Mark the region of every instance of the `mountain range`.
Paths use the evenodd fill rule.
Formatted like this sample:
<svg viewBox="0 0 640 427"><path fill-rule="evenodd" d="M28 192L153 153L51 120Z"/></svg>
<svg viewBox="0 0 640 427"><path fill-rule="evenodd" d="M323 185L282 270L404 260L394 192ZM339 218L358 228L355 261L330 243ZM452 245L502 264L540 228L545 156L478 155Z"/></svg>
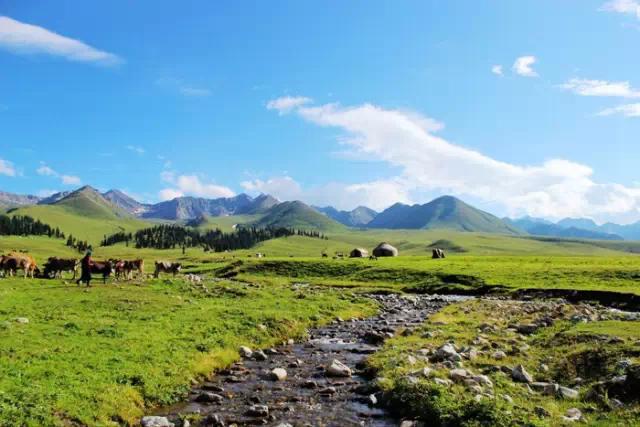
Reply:
<svg viewBox="0 0 640 427"><path fill-rule="evenodd" d="M567 218L555 223L540 218L526 217L516 219L500 218L472 206L453 196L442 196L427 203L410 205L397 203L379 213L362 205L350 211L338 210L330 206L322 207L311 207L300 201L282 202L271 196L263 194L256 197L243 194L228 198L211 199L195 197L180 197L154 204L141 203L120 190L114 189L101 193L88 185L77 190L57 193L47 197L41 197L0 192L0 209L20 208L36 205L47 205L60 206L87 217L110 219L125 218L154 219L192 224L201 224L211 217L229 217L232 222L236 216L247 224L258 226L280 226L327 231L342 229L346 227L380 229L445 229L514 235L532 235L571 238L609 240L640 240L640 222L628 225L622 225L610 223L598 225L590 219L578 218Z"/></svg>

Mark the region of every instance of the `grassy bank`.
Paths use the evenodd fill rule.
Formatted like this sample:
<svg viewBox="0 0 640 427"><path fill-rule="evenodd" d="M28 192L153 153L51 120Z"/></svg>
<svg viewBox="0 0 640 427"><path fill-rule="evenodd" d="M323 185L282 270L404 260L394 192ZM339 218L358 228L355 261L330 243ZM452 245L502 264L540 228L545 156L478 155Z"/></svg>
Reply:
<svg viewBox="0 0 640 427"><path fill-rule="evenodd" d="M499 426L522 425L563 425L568 408L577 408L583 413L583 421L590 425L638 425L640 418L637 389L618 397L611 391L593 395L588 392L599 382L625 373L618 363L624 359L637 364L640 353L640 322L617 320L605 312L556 303L523 304L514 302L478 300L452 305L431 317L422 327L407 336L399 336L385 343L384 349L371 357L370 364L377 371L378 383L386 393L391 408L400 416L429 421L429 425L495 425ZM559 397L558 393L547 394L512 379L511 370L522 364L536 381L570 387L578 393L576 398ZM437 361L437 349L446 343L453 343L463 357L460 362ZM538 328L532 335L524 335L513 329L515 325L529 325L546 316L553 319L552 325ZM476 375L486 375L476 384L455 379L451 371L456 368L467 370L469 379ZM497 357L496 352L504 352L503 356ZM619 404L613 398L623 399Z"/></svg>
<svg viewBox="0 0 640 427"><path fill-rule="evenodd" d="M307 291L302 295L289 287L279 286L244 285L228 282L207 282L208 291L177 281L151 281L141 285L131 284L123 286L100 285L88 290L54 281L3 279L0 285L0 425L66 425L77 423L88 425L136 424L146 407L173 402L187 391L193 379L204 376L235 359L239 345L267 346L288 337L302 334L307 326L338 315L345 317L370 313L372 306L339 291ZM258 327L261 323L267 327L264 331Z"/></svg>

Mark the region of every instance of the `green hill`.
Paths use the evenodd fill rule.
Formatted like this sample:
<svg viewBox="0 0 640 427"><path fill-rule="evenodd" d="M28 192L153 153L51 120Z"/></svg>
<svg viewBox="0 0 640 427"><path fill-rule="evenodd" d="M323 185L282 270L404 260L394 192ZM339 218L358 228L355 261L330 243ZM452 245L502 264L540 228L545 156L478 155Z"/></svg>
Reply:
<svg viewBox="0 0 640 427"><path fill-rule="evenodd" d="M443 196L423 205L415 205L411 206L399 203L394 205L377 215L367 226L371 228L402 229L446 229L462 231L509 234L522 234L519 230L493 215L473 207L452 196Z"/></svg>
<svg viewBox="0 0 640 427"><path fill-rule="evenodd" d="M108 201L93 188L86 186L71 193L64 198L50 205L34 205L24 207L11 211L11 215L27 215L55 227L59 227L66 235L71 234L79 239L89 241L92 245L97 245L103 236L122 231L131 232L150 225L146 222L135 218Z"/></svg>
<svg viewBox="0 0 640 427"><path fill-rule="evenodd" d="M252 224L258 227L290 227L300 229L326 231L338 231L346 229L343 225L329 218L325 215L320 213L314 209L300 201L294 201L292 202L284 202L276 205L267 210L264 216L260 219Z"/></svg>

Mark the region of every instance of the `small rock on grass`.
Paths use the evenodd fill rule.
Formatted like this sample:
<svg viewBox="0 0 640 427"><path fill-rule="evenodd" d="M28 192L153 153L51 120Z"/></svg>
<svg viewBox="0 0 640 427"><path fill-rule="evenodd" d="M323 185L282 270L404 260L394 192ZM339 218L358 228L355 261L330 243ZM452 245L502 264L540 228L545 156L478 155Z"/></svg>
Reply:
<svg viewBox="0 0 640 427"><path fill-rule="evenodd" d="M531 383L533 382L533 378L526 370L523 365L518 365L512 369L512 379L517 382L527 383Z"/></svg>
<svg viewBox="0 0 640 427"><path fill-rule="evenodd" d="M563 420L567 422L573 422L580 421L582 418L582 414L580 410L576 408L571 408L566 411L566 415L564 417L563 415Z"/></svg>

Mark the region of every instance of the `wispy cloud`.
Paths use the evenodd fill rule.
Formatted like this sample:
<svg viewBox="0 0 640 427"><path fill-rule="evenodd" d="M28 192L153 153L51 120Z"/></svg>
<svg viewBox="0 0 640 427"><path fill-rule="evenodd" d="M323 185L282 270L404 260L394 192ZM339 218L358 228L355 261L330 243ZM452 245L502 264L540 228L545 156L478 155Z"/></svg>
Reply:
<svg viewBox="0 0 640 427"><path fill-rule="evenodd" d="M512 69L515 73L521 76L528 77L538 77L538 73L533 69L533 65L537 62L537 58L534 56L521 56L515 60Z"/></svg>
<svg viewBox="0 0 640 427"><path fill-rule="evenodd" d="M553 218L590 216L598 220L613 220L626 221L640 219L640 187L626 186L618 183L596 182L591 167L566 159L551 159L537 165L514 164L498 160L460 145L454 144L436 135L436 131L424 127L424 120L416 120L417 114L409 115L402 111L366 104L344 107L337 104L299 106L291 111L303 119L318 126L341 129L348 137L339 141L352 150L365 153L376 161L384 163L399 171L398 175L360 183L334 183L324 189L324 202L334 203L343 208L355 207L359 204L367 204L375 208L385 207L398 200L422 202L421 195L436 192L454 194L502 206L511 215L527 214Z"/></svg>
<svg viewBox="0 0 640 427"><path fill-rule="evenodd" d="M604 80L583 79L579 78L573 78L560 86L560 88L570 91L578 95L584 96L601 97L612 97L635 98L640 98L640 90L634 89L628 81L611 82Z"/></svg>
<svg viewBox="0 0 640 427"><path fill-rule="evenodd" d="M127 145L125 148L128 150L140 155L142 155L145 153L145 149L143 147L131 145Z"/></svg>
<svg viewBox="0 0 640 427"><path fill-rule="evenodd" d="M205 87L200 87L189 84L180 79L169 77L163 77L156 80L156 85L175 92L181 95L188 97L207 97L211 95L211 90Z"/></svg>
<svg viewBox="0 0 640 427"><path fill-rule="evenodd" d="M60 173L49 166L45 163L41 161L41 165L36 169L36 174L43 176L48 176L57 178L65 185L78 185L82 183L82 180L78 176Z"/></svg>
<svg viewBox="0 0 640 427"><path fill-rule="evenodd" d="M5 16L0 16L0 48L19 54L46 54L61 57L71 61L85 62L103 65L116 65L124 62L118 56L95 48L79 40L63 36L39 26L24 23Z"/></svg>
<svg viewBox="0 0 640 427"><path fill-rule="evenodd" d="M13 177L17 175L17 172L12 162L0 158L0 175L3 175Z"/></svg>
<svg viewBox="0 0 640 427"><path fill-rule="evenodd" d="M177 175L172 171L163 171L160 178L172 186L162 189L159 193L160 200L169 200L174 198L188 195L192 196L212 198L231 197L235 195L234 191L227 187L211 183L203 182L201 178L196 175Z"/></svg>
<svg viewBox="0 0 640 427"><path fill-rule="evenodd" d="M600 7L600 11L617 13L633 15L639 19L640 19L640 2L633 0L613 0L605 3Z"/></svg>
<svg viewBox="0 0 640 427"><path fill-rule="evenodd" d="M621 115L625 117L640 117L640 103L636 103L632 104L625 104L610 108L601 111L596 115L602 116Z"/></svg>
<svg viewBox="0 0 640 427"><path fill-rule="evenodd" d="M501 76L503 76L503 66L501 65L493 65L491 69L491 72L496 75Z"/></svg>
<svg viewBox="0 0 640 427"><path fill-rule="evenodd" d="M298 96L296 97L289 96L285 96L269 101L267 104L267 109L272 110L277 110L279 114L283 114L288 112L294 108L304 105L313 101L311 98Z"/></svg>

